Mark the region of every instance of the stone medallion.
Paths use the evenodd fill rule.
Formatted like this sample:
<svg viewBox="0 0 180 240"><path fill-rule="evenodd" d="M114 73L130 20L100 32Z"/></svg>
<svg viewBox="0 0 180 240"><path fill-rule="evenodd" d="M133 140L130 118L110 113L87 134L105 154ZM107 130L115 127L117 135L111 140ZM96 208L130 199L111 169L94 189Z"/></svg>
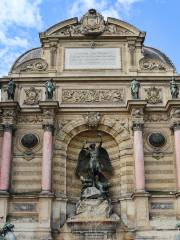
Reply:
<svg viewBox="0 0 180 240"><path fill-rule="evenodd" d="M165 136L161 133L157 132L155 133L150 134L148 139L151 146L152 145L154 147L158 148L164 146L166 142Z"/></svg>
<svg viewBox="0 0 180 240"><path fill-rule="evenodd" d="M29 133L27 134L26 134L22 137L21 142L21 143L23 146L23 147L31 149L35 147L38 143L38 139L36 135L34 134Z"/></svg>

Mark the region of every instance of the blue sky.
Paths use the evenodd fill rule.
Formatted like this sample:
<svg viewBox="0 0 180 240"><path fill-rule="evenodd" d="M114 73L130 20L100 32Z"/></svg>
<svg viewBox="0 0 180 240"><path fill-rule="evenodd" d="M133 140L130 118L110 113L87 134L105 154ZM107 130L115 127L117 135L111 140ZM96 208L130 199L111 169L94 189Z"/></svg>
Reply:
<svg viewBox="0 0 180 240"><path fill-rule="evenodd" d="M180 7L180 0L0 0L0 71L0 76L7 75L11 65L18 56L29 49L40 46L39 37L38 33L45 30L49 27L65 19L73 17L80 17L90 8L95 8L105 16L108 16L118 18L133 24L141 30L147 32L145 44L159 49L165 53L172 61L175 65L179 74L180 72L180 25L180 15L179 11Z"/></svg>

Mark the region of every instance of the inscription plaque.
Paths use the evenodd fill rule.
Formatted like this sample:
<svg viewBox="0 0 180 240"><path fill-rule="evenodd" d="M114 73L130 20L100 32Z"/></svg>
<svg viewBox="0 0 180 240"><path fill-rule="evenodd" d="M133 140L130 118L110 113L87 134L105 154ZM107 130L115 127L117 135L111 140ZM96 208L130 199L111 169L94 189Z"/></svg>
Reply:
<svg viewBox="0 0 180 240"><path fill-rule="evenodd" d="M119 48L66 48L65 51L65 69L120 69L121 67L121 49Z"/></svg>

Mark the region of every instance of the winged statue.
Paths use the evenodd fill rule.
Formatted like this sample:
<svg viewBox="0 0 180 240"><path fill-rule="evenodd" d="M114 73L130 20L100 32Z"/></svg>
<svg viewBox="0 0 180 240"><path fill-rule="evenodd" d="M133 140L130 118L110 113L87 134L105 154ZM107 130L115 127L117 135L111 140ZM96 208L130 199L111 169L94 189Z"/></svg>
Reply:
<svg viewBox="0 0 180 240"><path fill-rule="evenodd" d="M108 174L112 174L113 170L110 158L108 153L105 148L102 147L102 137L101 140L99 144L95 143L90 143L88 147L86 142L85 142L79 154L77 166L75 172L76 176L82 181L82 193L86 188L90 187L94 187L98 189L101 192L102 196L106 197L108 193L109 184L107 179L104 175L105 173Z"/></svg>

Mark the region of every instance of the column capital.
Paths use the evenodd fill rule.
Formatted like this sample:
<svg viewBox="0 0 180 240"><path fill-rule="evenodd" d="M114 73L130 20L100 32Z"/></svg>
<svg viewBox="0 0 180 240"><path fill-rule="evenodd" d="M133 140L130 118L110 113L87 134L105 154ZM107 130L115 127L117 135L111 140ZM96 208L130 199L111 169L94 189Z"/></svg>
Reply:
<svg viewBox="0 0 180 240"><path fill-rule="evenodd" d="M144 123L142 122L143 123L138 122L140 123L136 122L133 122L132 125L132 130L135 131L142 131L143 129Z"/></svg>
<svg viewBox="0 0 180 240"><path fill-rule="evenodd" d="M54 125L50 124L43 124L42 129L43 127L44 131L48 131L53 133L54 131Z"/></svg>
<svg viewBox="0 0 180 240"><path fill-rule="evenodd" d="M59 103L56 101L44 101L42 102L43 101L39 102L39 106L42 111L43 115L43 126L50 126L50 125L54 126L55 118L55 114L59 107Z"/></svg>
<svg viewBox="0 0 180 240"><path fill-rule="evenodd" d="M173 131L180 130L180 107L172 107L170 111L169 110L170 120L170 127Z"/></svg>
<svg viewBox="0 0 180 240"><path fill-rule="evenodd" d="M144 110L146 108L147 102L146 100L134 99L132 100L128 100L127 103L126 107L129 112L132 112L132 109L137 108L142 108Z"/></svg>
<svg viewBox="0 0 180 240"><path fill-rule="evenodd" d="M3 135L3 131L4 129L2 124L0 124L0 137L4 136Z"/></svg>
<svg viewBox="0 0 180 240"><path fill-rule="evenodd" d="M14 102L14 101L12 102L0 102L0 109L2 113L2 125L6 126L6 125L10 126L11 125L15 125L16 123L18 111L19 113L20 109L18 102Z"/></svg>
<svg viewBox="0 0 180 240"><path fill-rule="evenodd" d="M3 128L5 132L6 131L12 132L14 129L14 125L13 124L9 124L5 123L7 124L3 124Z"/></svg>
<svg viewBox="0 0 180 240"><path fill-rule="evenodd" d="M137 99L138 100L129 100L127 103L127 110L130 112L132 121L132 130L137 131L135 130L140 130L142 131L144 123L144 111L147 103L146 101Z"/></svg>

